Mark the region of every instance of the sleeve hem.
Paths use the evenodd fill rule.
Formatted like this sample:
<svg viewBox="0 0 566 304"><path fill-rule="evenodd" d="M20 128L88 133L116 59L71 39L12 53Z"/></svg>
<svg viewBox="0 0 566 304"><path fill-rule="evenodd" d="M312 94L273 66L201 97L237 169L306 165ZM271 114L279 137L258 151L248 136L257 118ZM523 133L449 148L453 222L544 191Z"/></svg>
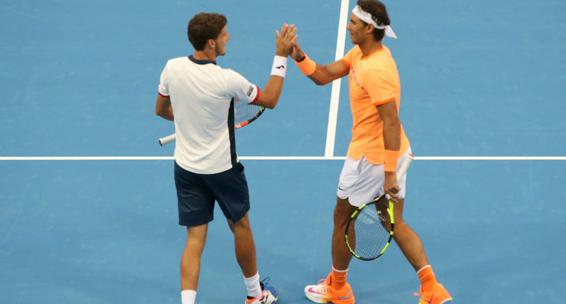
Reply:
<svg viewBox="0 0 566 304"><path fill-rule="evenodd" d="M261 93L261 91L259 87L257 86L256 85L257 93L255 97L250 103L251 104L256 104L256 103L259 99L259 97Z"/></svg>
<svg viewBox="0 0 566 304"><path fill-rule="evenodd" d="M390 97L388 98L384 98L386 99L376 101L372 101L372 104L375 105L380 105L395 101L398 99L395 97Z"/></svg>

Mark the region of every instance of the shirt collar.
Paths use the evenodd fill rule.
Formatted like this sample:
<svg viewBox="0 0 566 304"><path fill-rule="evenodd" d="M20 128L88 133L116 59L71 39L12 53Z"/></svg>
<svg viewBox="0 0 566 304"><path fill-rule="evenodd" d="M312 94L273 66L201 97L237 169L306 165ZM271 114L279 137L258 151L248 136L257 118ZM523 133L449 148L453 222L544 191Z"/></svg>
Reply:
<svg viewBox="0 0 566 304"><path fill-rule="evenodd" d="M196 64L203 65L211 63L215 65L216 65L216 61L210 60L201 60L195 59L193 55L189 55L191 56L188 56L189 60L190 60Z"/></svg>

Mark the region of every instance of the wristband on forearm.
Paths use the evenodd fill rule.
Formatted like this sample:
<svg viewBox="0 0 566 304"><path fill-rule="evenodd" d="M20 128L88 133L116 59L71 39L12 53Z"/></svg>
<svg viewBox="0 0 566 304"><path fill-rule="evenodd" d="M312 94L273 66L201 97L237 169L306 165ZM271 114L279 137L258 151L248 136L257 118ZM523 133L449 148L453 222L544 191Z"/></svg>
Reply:
<svg viewBox="0 0 566 304"><path fill-rule="evenodd" d="M305 76L309 76L313 74L315 72L316 68L316 63L306 55L299 61L295 61L296 64L299 69Z"/></svg>
<svg viewBox="0 0 566 304"><path fill-rule="evenodd" d="M274 58L272 68L271 75L278 76L284 78L285 78L287 67L288 60L287 57L280 56L276 55Z"/></svg>
<svg viewBox="0 0 566 304"><path fill-rule="evenodd" d="M385 150L384 171L387 172L396 172L397 170L397 164L399 156L399 151Z"/></svg>

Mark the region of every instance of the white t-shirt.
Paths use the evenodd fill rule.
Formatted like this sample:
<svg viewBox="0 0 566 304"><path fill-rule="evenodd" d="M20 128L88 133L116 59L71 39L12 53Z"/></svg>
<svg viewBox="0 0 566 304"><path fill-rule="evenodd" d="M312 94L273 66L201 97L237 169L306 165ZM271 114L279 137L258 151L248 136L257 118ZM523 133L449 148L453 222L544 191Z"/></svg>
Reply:
<svg viewBox="0 0 566 304"><path fill-rule="evenodd" d="M177 164L187 171L200 174L211 174L223 172L231 168L238 161L235 148L234 126L233 122L234 112L233 102L238 100L248 102L254 102L259 95L258 87L233 70L220 68L214 61L197 60L190 56L170 59L162 71L158 90L160 95L170 97L174 115L174 120L176 131L176 145L174 155Z"/></svg>

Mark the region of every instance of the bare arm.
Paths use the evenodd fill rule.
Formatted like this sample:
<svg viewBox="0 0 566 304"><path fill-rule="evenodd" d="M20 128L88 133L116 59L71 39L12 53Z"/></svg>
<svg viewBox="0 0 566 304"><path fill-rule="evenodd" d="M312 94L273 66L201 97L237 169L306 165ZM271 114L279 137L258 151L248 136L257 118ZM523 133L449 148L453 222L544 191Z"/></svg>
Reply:
<svg viewBox="0 0 566 304"><path fill-rule="evenodd" d="M255 104L261 105L266 107L272 109L277 105L283 87L284 77L272 75L269 78L265 87L255 102ZM292 41L295 40L296 34L296 29L294 25L290 25L284 24L281 29L281 32L276 32L276 56L288 57L293 46Z"/></svg>
<svg viewBox="0 0 566 304"><path fill-rule="evenodd" d="M392 101L381 105L377 106L378 112L383 123L383 134L384 146L386 150L396 151L400 151L401 139L401 125L400 120L398 114L397 107L396 103Z"/></svg>
<svg viewBox="0 0 566 304"><path fill-rule="evenodd" d="M325 85L339 78L343 77L349 73L349 68L345 62L341 60L325 65L317 64L314 73L308 76L315 84L320 85ZM293 45L293 50L291 54L292 58L296 61L301 61L305 59L305 54L300 47L300 45L295 41Z"/></svg>
<svg viewBox="0 0 566 304"><path fill-rule="evenodd" d="M269 78L267 83L264 89L260 94L258 98L254 103L255 104L261 105L272 110L277 104L282 91L284 78L282 77L271 75Z"/></svg>
<svg viewBox="0 0 566 304"><path fill-rule="evenodd" d="M339 78L343 77L349 73L349 67L341 60L339 60L327 65L323 65L317 64L316 69L314 73L308 76L315 84L320 85L325 85Z"/></svg>
<svg viewBox="0 0 566 304"><path fill-rule="evenodd" d="M163 118L168 120L173 121L174 119L173 111L171 105L170 98L158 94L157 96L156 103L155 114Z"/></svg>
<svg viewBox="0 0 566 304"><path fill-rule="evenodd" d="M378 106L377 107L380 117L383 122L383 133L384 149L392 151L399 151L401 146L401 126L396 103L392 101ZM395 171L386 171L385 174L384 188L386 192L395 197L399 190L396 173Z"/></svg>

